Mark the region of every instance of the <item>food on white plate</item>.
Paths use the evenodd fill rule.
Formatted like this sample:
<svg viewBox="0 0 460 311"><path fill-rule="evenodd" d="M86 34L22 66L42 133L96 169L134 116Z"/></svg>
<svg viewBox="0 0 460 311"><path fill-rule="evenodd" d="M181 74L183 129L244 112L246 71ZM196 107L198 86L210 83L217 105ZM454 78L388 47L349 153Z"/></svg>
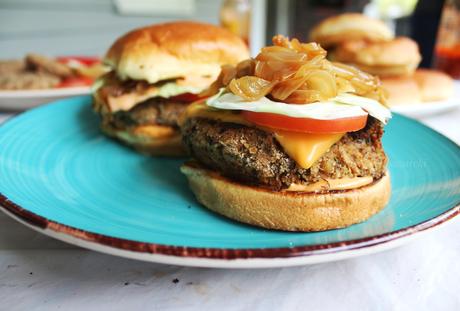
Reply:
<svg viewBox="0 0 460 311"><path fill-rule="evenodd" d="M382 21L375 19L356 13L346 13L326 18L310 31L310 40L318 42L323 47L327 48L330 60L346 63L354 66L364 71L382 78L406 76L412 75L422 59L416 42L407 37L394 37L393 33Z"/></svg>
<svg viewBox="0 0 460 311"><path fill-rule="evenodd" d="M181 168L198 200L209 209L238 221L270 229L293 231L318 231L345 227L364 221L382 209L389 200L391 189L386 156L381 141L384 126L392 116L385 104L386 95L378 79L353 67L328 61L324 50L317 43L304 43L278 35L273 38L273 46L264 47L255 59L247 59L234 66L224 66L218 78L204 94L211 97L191 104L180 118L183 143L193 159Z"/></svg>
<svg viewBox="0 0 460 311"><path fill-rule="evenodd" d="M417 69L413 76L415 81L420 88L422 101L426 102L439 101L447 99L453 96L454 89L453 80L450 76L443 72L437 70L427 69L423 69L419 68L421 69Z"/></svg>
<svg viewBox="0 0 460 311"><path fill-rule="evenodd" d="M452 97L454 89L453 84L453 80L446 74L437 70L427 69L417 69L413 75L407 76L381 79L383 86L388 92L388 104L391 106L407 105L418 104L427 102L431 103L446 100Z"/></svg>
<svg viewBox="0 0 460 311"><path fill-rule="evenodd" d="M394 36L391 30L382 22L358 13L345 13L325 19L313 28L310 34L310 40L316 42L325 48L330 48L345 42L350 41L382 42L392 40Z"/></svg>
<svg viewBox="0 0 460 311"><path fill-rule="evenodd" d="M65 57L51 58L30 52L23 60L8 60L0 61L0 90L28 90L47 89L71 87L90 87L96 78L105 72L104 68L100 63L99 58L89 57Z"/></svg>
<svg viewBox="0 0 460 311"><path fill-rule="evenodd" d="M354 65L364 71L380 77L392 77L412 75L422 59L416 42L409 38L405 37L399 37L390 41L378 42L374 42L370 43L363 40L359 41L348 41L343 43L336 48L334 52L334 60Z"/></svg>
<svg viewBox="0 0 460 311"><path fill-rule="evenodd" d="M183 155L183 151L177 119L190 103L200 98L200 93L212 83L219 74L221 66L227 64L235 64L250 56L247 47L241 39L227 30L213 25L193 22L169 22L136 29L119 38L110 48L103 61L111 68L110 72L97 81L94 87L94 109L101 115L103 131L108 135L114 137L144 153L152 155Z"/></svg>

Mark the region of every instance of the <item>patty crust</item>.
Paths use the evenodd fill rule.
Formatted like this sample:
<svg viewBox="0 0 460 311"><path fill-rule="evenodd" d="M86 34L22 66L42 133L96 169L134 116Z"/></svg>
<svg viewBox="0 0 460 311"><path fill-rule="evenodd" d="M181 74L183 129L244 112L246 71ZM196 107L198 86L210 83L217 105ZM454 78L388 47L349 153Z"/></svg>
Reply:
<svg viewBox="0 0 460 311"><path fill-rule="evenodd" d="M178 118L187 107L187 103L176 101L159 97L155 97L138 104L129 110L127 111L118 111L107 116L111 125L116 128L122 129L134 126L151 125L166 125L178 129Z"/></svg>
<svg viewBox="0 0 460 311"><path fill-rule="evenodd" d="M273 134L258 128L234 123L228 123L199 117L189 119L183 124L182 131L184 145L189 154L206 167L219 172L224 176L246 184L259 186L278 191L289 187L292 183L301 184L307 184L319 181L326 178L347 178L371 176L375 179L379 179L385 174L387 159L382 147L381 140L383 133L383 128L380 122L370 116L366 127L359 131L345 134L340 141L335 144L309 169L303 169L285 152Z"/></svg>

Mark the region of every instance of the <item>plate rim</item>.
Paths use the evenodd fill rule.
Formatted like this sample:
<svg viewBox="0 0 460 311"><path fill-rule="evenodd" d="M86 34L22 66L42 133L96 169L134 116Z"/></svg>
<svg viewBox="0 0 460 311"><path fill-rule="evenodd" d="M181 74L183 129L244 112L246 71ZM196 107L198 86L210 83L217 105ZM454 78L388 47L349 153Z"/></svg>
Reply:
<svg viewBox="0 0 460 311"><path fill-rule="evenodd" d="M339 242L311 245L303 245L294 247L264 248L227 248L179 246L138 241L114 237L77 228L54 221L32 212L10 200L7 196L0 192L0 210L9 216L17 217L19 221L24 222L36 230L40 232L56 238L53 234L47 234L46 230L50 230L56 233L71 237L86 243L95 243L109 248L146 254L201 259L225 260L248 259L267 259L282 258L305 257L317 255L329 255L381 245L407 238L413 235L438 226L454 218L460 214L460 201L456 202L445 212L417 224L385 233L368 237ZM76 97L58 100L20 113L14 117L0 124L0 129L6 125L22 116L53 105L57 105L70 99L82 99L89 95L83 95ZM415 119L396 113L398 116L428 129L452 144L460 151L460 145L454 141L432 128Z"/></svg>
<svg viewBox="0 0 460 311"><path fill-rule="evenodd" d="M409 237L413 235L438 226L454 218L460 214L460 201L446 211L421 223L390 232L363 238L331 243L291 247L269 248L227 248L179 246L138 241L114 237L77 228L54 221L34 213L15 203L0 192L0 209L7 214L11 213L20 220L25 222L38 231L46 234L47 229L59 234L67 235L83 242L94 243L107 247L125 251L155 255L164 255L168 256L220 260L251 259L263 259L305 257L316 255L327 255L377 246Z"/></svg>
<svg viewBox="0 0 460 311"><path fill-rule="evenodd" d="M11 99L32 98L38 97L49 98L49 97L73 95L78 96L83 95L87 95L91 94L91 90L92 90L91 86L81 86L77 87L54 88L44 89L40 89L18 90L0 90L0 99L4 99L7 98Z"/></svg>

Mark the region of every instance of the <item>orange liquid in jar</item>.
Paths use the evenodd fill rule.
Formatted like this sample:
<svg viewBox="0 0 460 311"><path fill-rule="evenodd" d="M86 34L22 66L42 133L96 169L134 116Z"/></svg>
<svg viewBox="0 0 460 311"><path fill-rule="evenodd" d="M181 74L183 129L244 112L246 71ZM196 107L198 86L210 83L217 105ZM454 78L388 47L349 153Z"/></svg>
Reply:
<svg viewBox="0 0 460 311"><path fill-rule="evenodd" d="M445 72L455 79L460 79L460 43L450 47L444 47L440 46L436 47L436 54L435 67L440 70Z"/></svg>

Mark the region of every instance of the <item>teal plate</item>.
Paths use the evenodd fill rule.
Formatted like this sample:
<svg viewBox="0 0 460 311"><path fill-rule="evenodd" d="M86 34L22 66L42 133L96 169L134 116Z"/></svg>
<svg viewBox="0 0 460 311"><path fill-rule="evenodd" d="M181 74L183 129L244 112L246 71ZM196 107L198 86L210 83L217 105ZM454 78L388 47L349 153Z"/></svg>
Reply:
<svg viewBox="0 0 460 311"><path fill-rule="evenodd" d="M265 230L241 224L216 215L198 204L178 168L185 159L154 158L143 156L103 136L98 129L99 119L90 109L90 97L75 97L37 108L21 114L0 127L0 203L7 214L39 231L65 241L95 250L137 259L184 265L223 267L270 267L312 263L339 259L373 252L395 246L415 235L446 221L459 213L460 191L460 147L436 132L413 120L395 114L387 128L383 143L389 156L393 192L390 204L381 212L366 222L344 229L313 233L293 233Z"/></svg>

